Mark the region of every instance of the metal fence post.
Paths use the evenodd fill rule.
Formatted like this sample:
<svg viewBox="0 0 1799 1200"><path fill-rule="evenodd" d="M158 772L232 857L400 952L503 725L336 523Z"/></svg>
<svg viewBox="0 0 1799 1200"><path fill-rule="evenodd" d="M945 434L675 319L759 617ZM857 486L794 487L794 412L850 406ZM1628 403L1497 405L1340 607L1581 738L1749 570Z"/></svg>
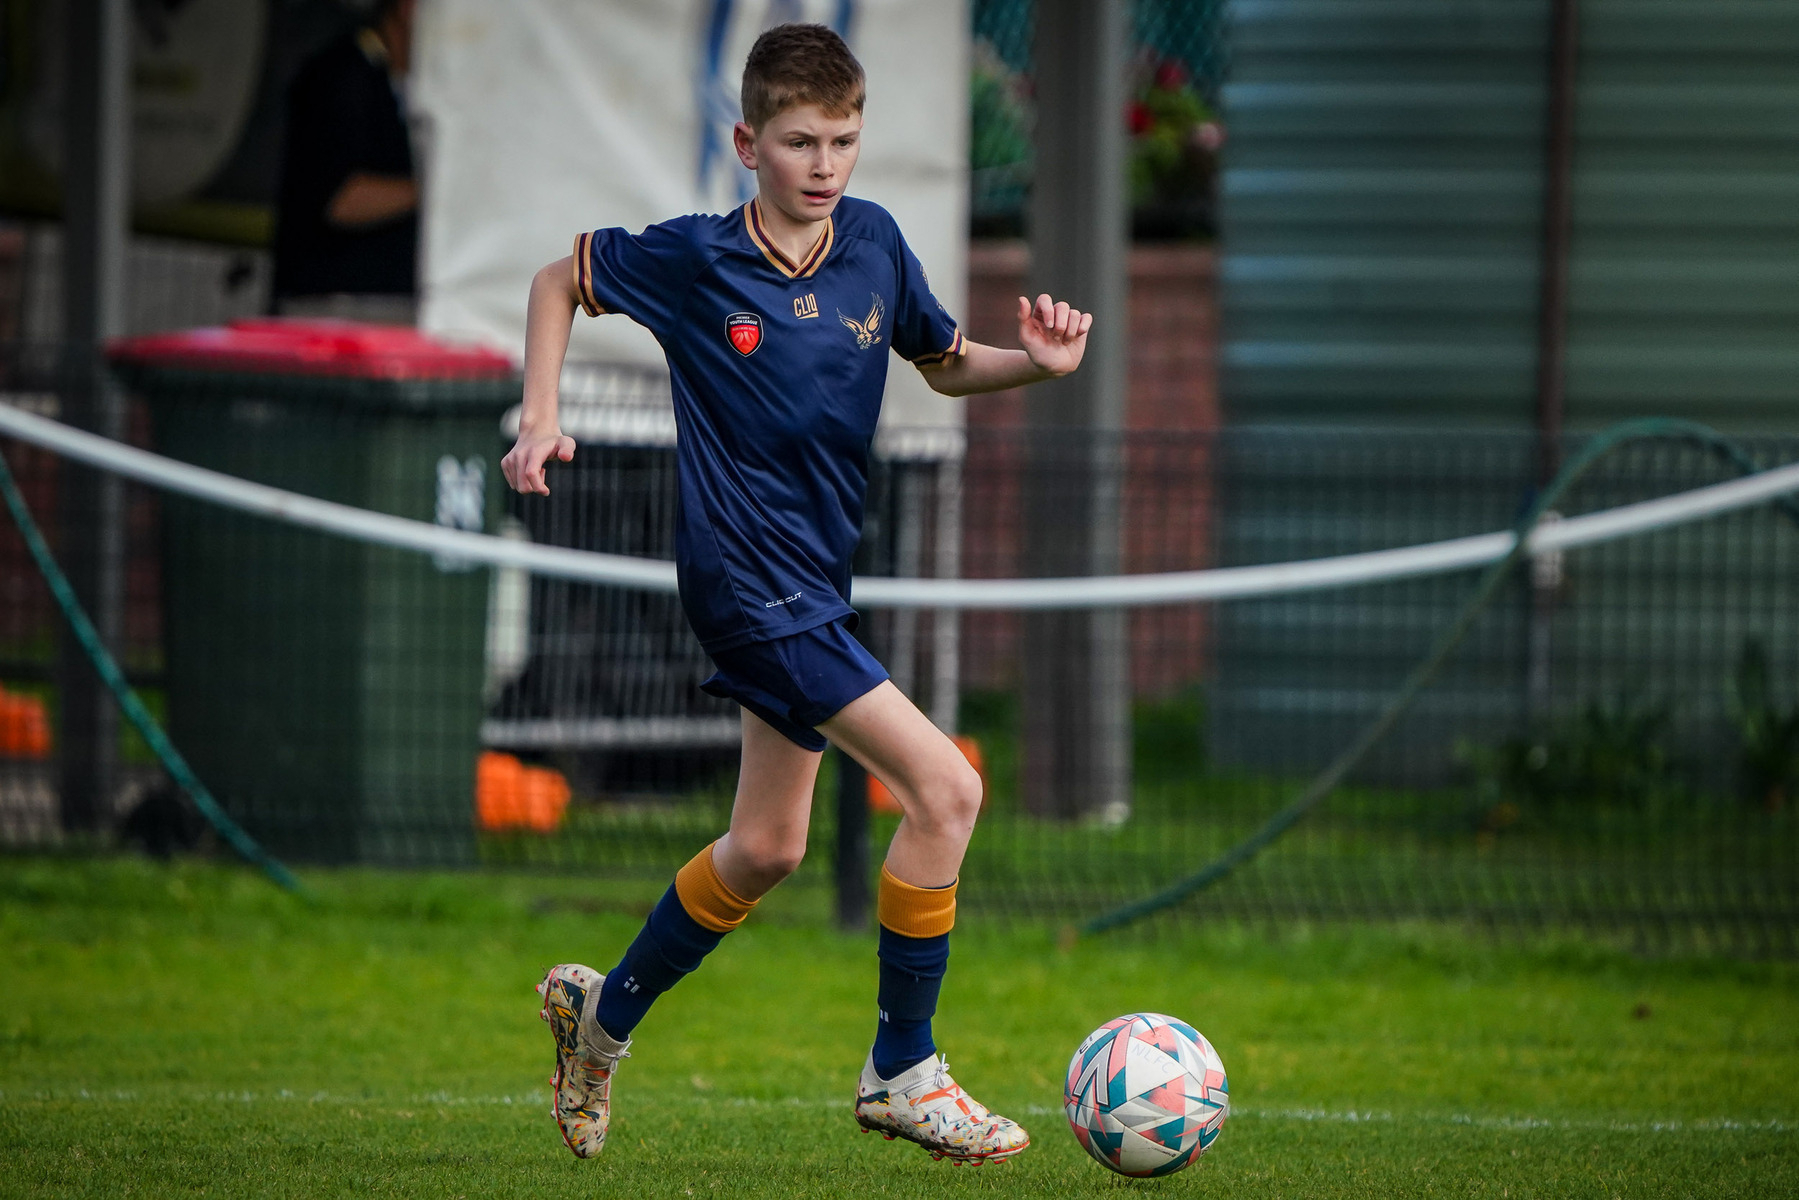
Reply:
<svg viewBox="0 0 1799 1200"><path fill-rule="evenodd" d="M1578 0L1553 0L1550 7L1549 56L1547 71L1535 409L1537 487L1546 486L1560 468L1564 425L1570 256L1572 232L1572 169L1579 17ZM1552 703L1553 628L1561 587L1561 570L1559 565L1537 564L1532 573L1527 624L1526 713L1532 720L1548 719Z"/></svg>
<svg viewBox="0 0 1799 1200"><path fill-rule="evenodd" d="M130 174L130 6L127 0L72 0L67 10L64 204L64 320L63 419L117 440L124 434L124 402L105 372L100 354L106 339L123 331ZM110 696L73 638L62 638L57 675L60 698L59 760L61 820L66 830L95 830L105 823L115 786L117 718ZM123 489L116 475L78 468L63 462L59 501L60 550L71 582L104 641L116 651L123 609Z"/></svg>
<svg viewBox="0 0 1799 1200"><path fill-rule="evenodd" d="M1030 429L1025 476L1023 559L1027 576L1109 574L1120 568L1120 430L1124 424L1127 223L1123 124L1130 7L1121 0L1039 0L1034 54L1037 104L1036 179L1031 204L1032 287L1095 314L1083 365L1075 375L1035 387L1027 410ZM1128 813L1130 794L1130 720L1125 615L1120 611L1028 614L1023 623L1021 715L1023 728L1022 803L1040 815L1070 818L1097 812Z"/></svg>

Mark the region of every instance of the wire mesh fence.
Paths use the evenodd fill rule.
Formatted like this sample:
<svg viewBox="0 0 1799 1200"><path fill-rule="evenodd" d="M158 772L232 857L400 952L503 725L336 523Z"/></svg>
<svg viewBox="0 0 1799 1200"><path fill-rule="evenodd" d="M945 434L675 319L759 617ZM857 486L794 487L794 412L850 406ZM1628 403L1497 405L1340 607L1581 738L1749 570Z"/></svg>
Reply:
<svg viewBox="0 0 1799 1200"><path fill-rule="evenodd" d="M695 687L709 671L672 597L548 579L354 542L127 485L118 648L129 673L218 798L274 850L299 860L480 865L659 881L725 826L735 771L735 711ZM1349 787L1263 855L1175 912L1175 919L1472 919L1508 929L1571 925L1746 951L1792 953L1799 898L1795 779L1799 765L1799 528L1768 507L1547 558L1485 615L1446 671ZM1191 871L1245 837L1389 695L1472 585L1467 573L1281 597L1132 608L1121 655L1132 698L1130 805L1071 819L1042 816L1022 787L1023 621L1019 612L871 611L861 631L906 692L980 754L989 796L963 878L969 911L1061 920L1087 918ZM1111 472L1124 571L1153 572L1318 557L1509 527L1530 496L1531 444L1520 434L1352 430L1136 431L1075 444L1021 429L916 431L878 444L860 574L1016 577L1030 492L1094 486L1094 462ZM655 558L672 558L675 480L673 419L657 376L595 372L566 381L577 460L553 471L549 498L503 494L494 465L509 443L498 396L451 411L392 410L266 379L132 399L130 438L203 465L364 507L534 541ZM0 844L67 844L71 819L59 761L60 617L10 528L0 546ZM200 833L141 744L120 733L117 772L92 821L100 832L166 848L191 844ZM1731 470L1693 448L1649 443L1611 456L1570 498L1567 516L1716 482ZM9 440L0 449L55 543L79 520L55 455ZM799 887L827 884L836 809L828 764ZM55 415L55 374L18 370L3 399ZM1799 438L1752 438L1743 444L1762 467L1799 461ZM876 846L896 820L875 795Z"/></svg>
<svg viewBox="0 0 1799 1200"><path fill-rule="evenodd" d="M127 281L121 316L125 333L217 324L232 319L267 312L273 265L268 251L247 247L214 245L191 240L133 234L128 240L125 273ZM0 348L16 354L28 350L42 353L63 337L62 233L59 222L0 218Z"/></svg>

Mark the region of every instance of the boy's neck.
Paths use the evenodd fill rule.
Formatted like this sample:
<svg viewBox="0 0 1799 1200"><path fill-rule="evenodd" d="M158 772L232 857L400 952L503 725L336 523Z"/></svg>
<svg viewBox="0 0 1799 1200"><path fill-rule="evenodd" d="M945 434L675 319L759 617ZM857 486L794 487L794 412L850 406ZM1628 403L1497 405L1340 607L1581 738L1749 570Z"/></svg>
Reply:
<svg viewBox="0 0 1799 1200"><path fill-rule="evenodd" d="M763 231L772 245L794 263L802 263L824 235L830 218L814 221L799 221L759 194L756 199Z"/></svg>

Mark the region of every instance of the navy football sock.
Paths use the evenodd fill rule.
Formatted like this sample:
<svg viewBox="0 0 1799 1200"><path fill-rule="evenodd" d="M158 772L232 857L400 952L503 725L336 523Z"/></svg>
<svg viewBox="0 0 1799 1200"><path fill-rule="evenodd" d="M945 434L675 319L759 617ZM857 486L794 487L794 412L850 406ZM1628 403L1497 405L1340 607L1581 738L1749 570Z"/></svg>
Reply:
<svg viewBox="0 0 1799 1200"><path fill-rule="evenodd" d="M622 1041L628 1037L658 997L699 966L704 956L717 946L725 934L706 929L691 916L681 902L676 887L672 884L652 911L646 923L617 966L606 976L596 1010L596 1021L609 1036Z"/></svg>
<svg viewBox="0 0 1799 1200"><path fill-rule="evenodd" d="M949 934L921 938L907 937L882 926L879 931L879 1017L872 1054L874 1069L882 1079L890 1079L936 1053L931 1025L948 959Z"/></svg>

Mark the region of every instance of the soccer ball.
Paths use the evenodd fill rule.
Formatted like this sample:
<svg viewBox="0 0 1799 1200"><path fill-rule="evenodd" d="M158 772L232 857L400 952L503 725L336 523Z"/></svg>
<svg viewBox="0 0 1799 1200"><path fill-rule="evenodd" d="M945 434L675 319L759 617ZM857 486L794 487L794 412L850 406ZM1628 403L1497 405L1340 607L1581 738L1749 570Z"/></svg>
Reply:
<svg viewBox="0 0 1799 1200"><path fill-rule="evenodd" d="M1097 1162L1120 1174L1141 1177L1169 1175L1190 1165L1213 1144L1228 1114L1228 1084L1220 1057L1207 1039L1186 1023L1160 1014L1139 1013L1118 1017L1093 1032L1081 1044L1070 1062L1065 1088L1065 1111L1077 1140Z"/></svg>

